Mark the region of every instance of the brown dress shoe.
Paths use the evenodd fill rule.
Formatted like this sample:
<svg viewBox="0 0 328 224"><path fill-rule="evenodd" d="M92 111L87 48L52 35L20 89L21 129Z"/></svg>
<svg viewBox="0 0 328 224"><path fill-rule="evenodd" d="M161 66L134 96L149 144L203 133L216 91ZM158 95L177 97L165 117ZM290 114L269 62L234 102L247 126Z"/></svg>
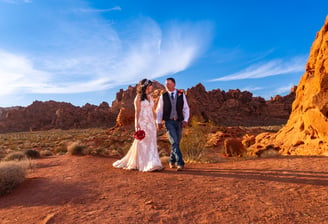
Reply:
<svg viewBox="0 0 328 224"><path fill-rule="evenodd" d="M169 166L171 169L176 167L175 164L173 164L169 163Z"/></svg>
<svg viewBox="0 0 328 224"><path fill-rule="evenodd" d="M182 171L184 167L182 166L177 166L177 171Z"/></svg>

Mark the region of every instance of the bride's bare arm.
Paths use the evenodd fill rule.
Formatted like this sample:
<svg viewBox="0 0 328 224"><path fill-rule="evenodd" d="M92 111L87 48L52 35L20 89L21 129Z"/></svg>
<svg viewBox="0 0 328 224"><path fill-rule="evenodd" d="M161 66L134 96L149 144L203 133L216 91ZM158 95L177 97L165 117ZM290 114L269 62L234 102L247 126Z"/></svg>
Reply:
<svg viewBox="0 0 328 224"><path fill-rule="evenodd" d="M140 128L139 120L141 105L141 101L139 96L137 95L134 101L135 111L135 128L136 130Z"/></svg>
<svg viewBox="0 0 328 224"><path fill-rule="evenodd" d="M156 120L156 109L154 108L152 108L153 115L155 122ZM154 102L152 97L150 97L150 100Z"/></svg>

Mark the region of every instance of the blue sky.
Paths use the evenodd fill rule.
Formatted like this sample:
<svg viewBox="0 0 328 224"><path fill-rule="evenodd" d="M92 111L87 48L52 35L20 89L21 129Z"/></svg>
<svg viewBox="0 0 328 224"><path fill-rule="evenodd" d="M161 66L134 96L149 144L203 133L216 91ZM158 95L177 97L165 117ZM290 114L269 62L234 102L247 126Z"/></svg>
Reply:
<svg viewBox="0 0 328 224"><path fill-rule="evenodd" d="M169 0L162 1L148 0L85 1L79 0L0 0L0 107L17 106L27 106L35 100L52 100L69 102L80 107L86 103L97 104L106 101L111 104L116 92L121 88L125 89L130 85L134 85L143 78L155 79L163 83L167 77L174 77L177 81L177 88L187 89L201 82L209 90L220 88L222 90L237 89L250 91L256 96L261 96L267 99L278 94L287 95L293 85L297 85L304 72L311 45L315 38L316 32L323 26L328 10L328 3L322 0L276 0L272 1L254 0L243 1L239 0L222 1L206 0L191 0L187 1Z"/></svg>

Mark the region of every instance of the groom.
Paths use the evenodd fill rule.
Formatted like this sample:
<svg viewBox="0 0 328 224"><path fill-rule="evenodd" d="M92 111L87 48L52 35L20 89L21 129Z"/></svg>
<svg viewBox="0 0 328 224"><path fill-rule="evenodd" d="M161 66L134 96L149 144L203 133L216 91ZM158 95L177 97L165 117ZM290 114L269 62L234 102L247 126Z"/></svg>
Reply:
<svg viewBox="0 0 328 224"><path fill-rule="evenodd" d="M171 146L171 151L169 163L170 168L176 168L177 164L177 171L181 171L184 167L184 162L180 148L180 143L182 135L182 127L187 126L189 117L189 108L186 97L183 93L183 91L178 91L175 87L176 83L174 78L167 78L165 83L167 92L163 93L160 97L156 110L157 114L157 125L160 130L163 126L162 121L164 120L168 135Z"/></svg>

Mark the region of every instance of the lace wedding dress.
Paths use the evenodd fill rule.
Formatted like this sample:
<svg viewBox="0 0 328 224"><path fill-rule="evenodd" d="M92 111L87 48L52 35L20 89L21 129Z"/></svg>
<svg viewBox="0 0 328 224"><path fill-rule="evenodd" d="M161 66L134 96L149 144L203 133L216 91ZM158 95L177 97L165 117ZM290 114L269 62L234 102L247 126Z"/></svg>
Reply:
<svg viewBox="0 0 328 224"><path fill-rule="evenodd" d="M153 113L153 109L154 103L152 99L150 101L146 100L141 101L140 111L139 118L139 124L141 129L145 131L145 138L141 140L134 139L133 143L128 152L122 159L115 162L112 165L117 168L129 169L127 170L135 169L146 172L147 171L151 171L160 170L163 168L159 157L157 146L157 138L155 121Z"/></svg>

